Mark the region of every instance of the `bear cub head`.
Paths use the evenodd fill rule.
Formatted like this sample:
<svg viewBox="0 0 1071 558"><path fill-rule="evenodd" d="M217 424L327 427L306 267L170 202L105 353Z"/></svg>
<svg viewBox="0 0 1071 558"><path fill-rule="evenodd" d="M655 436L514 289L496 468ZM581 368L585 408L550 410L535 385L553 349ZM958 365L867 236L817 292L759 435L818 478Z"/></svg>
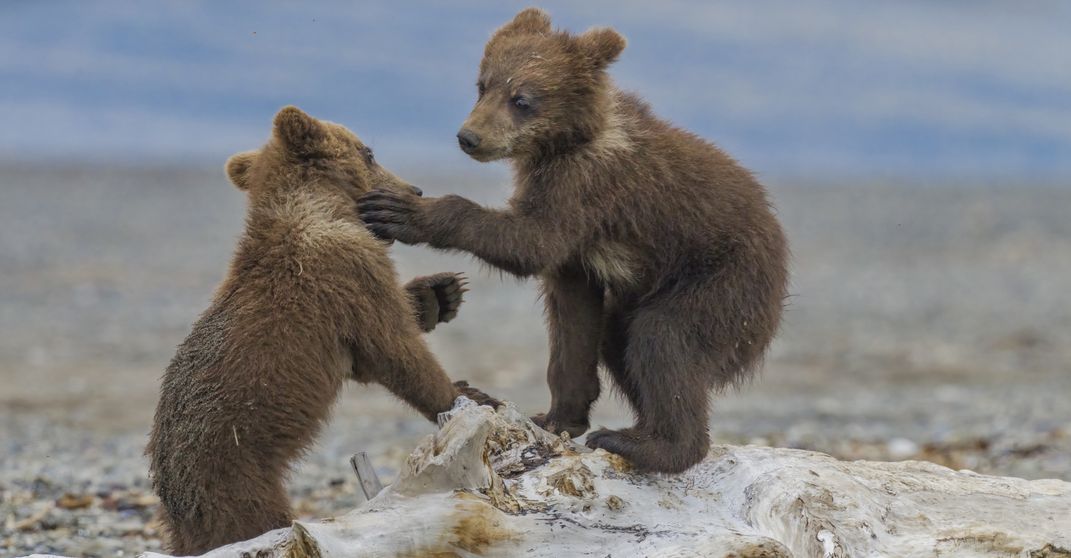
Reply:
<svg viewBox="0 0 1071 558"><path fill-rule="evenodd" d="M549 16L539 9L529 8L516 15L514 19L496 31L486 46L477 83L478 97L476 104L457 135L461 149L479 162L506 158L521 159L561 152L594 139L605 124L610 109L609 82L605 70L619 55L626 45L625 39L613 29L595 28L578 35L552 30Z"/></svg>
<svg viewBox="0 0 1071 558"><path fill-rule="evenodd" d="M253 197L286 193L290 190L325 185L339 190L354 200L372 189L383 189L419 193L419 189L405 182L376 162L372 150L344 126L314 118L294 106L286 106L274 116L272 138L261 149L237 154L229 158L225 166L227 176L236 187Z"/></svg>

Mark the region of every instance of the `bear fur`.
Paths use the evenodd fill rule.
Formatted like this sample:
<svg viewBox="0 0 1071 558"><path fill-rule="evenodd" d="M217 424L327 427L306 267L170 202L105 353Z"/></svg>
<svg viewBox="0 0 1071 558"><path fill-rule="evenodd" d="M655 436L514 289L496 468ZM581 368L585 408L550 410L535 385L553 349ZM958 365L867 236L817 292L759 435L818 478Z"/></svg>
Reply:
<svg viewBox="0 0 1071 558"><path fill-rule="evenodd" d="M484 208L462 197L423 198L401 191L375 191L360 201L361 217L375 234L407 243L468 252L496 267L521 277L538 276L544 294L551 352L548 370L551 404L548 412L533 419L549 430L579 436L589 429L589 409L601 393L597 367L602 364L635 413L635 426L621 430L600 430L587 435L586 445L620 454L641 471L680 472L701 460L708 450L709 394L752 377L778 328L787 292L788 244L763 187L748 170L710 143L655 116L643 100L615 88L605 70L625 48L625 39L612 29L596 28L579 35L552 29L549 16L538 9L526 9L497 31L486 45L478 80L478 101L457 136L462 149L478 161L509 159L515 174L515 189L506 209Z"/></svg>
<svg viewBox="0 0 1071 558"><path fill-rule="evenodd" d="M248 194L249 206L245 227L224 281L167 368L147 450L152 484L161 501L160 517L171 552L181 555L196 554L291 524L292 515L284 484L290 466L314 441L346 379L380 383L432 422L462 393L480 402L495 402L465 384L453 385L423 341L420 332L454 316L463 290L459 277L451 273L419 278L401 288L384 242L373 237L359 220L353 203L372 187L415 193L415 189L375 163L371 151L344 127L315 119L290 106L276 114L272 139L260 150L234 155L225 166L230 181Z"/></svg>

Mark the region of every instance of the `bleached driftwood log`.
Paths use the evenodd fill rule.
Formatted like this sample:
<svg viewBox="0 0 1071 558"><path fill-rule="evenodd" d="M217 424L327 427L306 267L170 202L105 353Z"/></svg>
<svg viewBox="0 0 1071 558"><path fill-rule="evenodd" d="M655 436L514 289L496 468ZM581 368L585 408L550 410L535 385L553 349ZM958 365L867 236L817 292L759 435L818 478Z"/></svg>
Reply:
<svg viewBox="0 0 1071 558"><path fill-rule="evenodd" d="M602 451L586 452L537 428L510 406L497 412L461 399L439 432L425 440L408 459L397 481L352 513L320 522L298 521L292 527L208 553L213 557L265 556L454 557L487 556L560 557L583 556L735 557L976 556L1071 557L1071 483L1053 480L1028 481L958 472L925 462L841 462L820 453L760 447L715 447L703 463L678 477L634 474L623 460Z"/></svg>

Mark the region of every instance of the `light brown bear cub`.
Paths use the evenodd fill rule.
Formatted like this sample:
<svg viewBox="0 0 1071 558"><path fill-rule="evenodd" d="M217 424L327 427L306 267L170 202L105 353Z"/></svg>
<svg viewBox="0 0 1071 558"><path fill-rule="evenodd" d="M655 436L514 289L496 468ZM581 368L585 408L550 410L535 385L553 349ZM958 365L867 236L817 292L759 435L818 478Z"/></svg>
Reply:
<svg viewBox="0 0 1071 558"><path fill-rule="evenodd" d="M402 289L384 243L368 232L357 216L354 200L374 187L413 193L417 191L375 163L371 151L344 127L315 119L289 106L275 115L273 136L261 150L236 155L226 163L227 174L234 185L248 193L249 205L245 228L224 281L165 372L148 451L153 486L161 501L160 513L171 551L181 555L196 554L290 524L292 514L283 481L292 462L312 443L346 379L380 383L433 422L462 393L479 402L495 402L464 384L453 385L421 338L421 331L453 317L463 291L458 275L442 274L417 279Z"/></svg>
<svg viewBox="0 0 1071 558"><path fill-rule="evenodd" d="M779 326L787 284L787 243L764 190L753 175L712 144L655 116L643 101L614 87L605 70L625 48L625 40L612 29L593 29L579 35L554 30L546 13L528 8L497 31L486 46L477 83L479 99L457 136L462 149L480 162L508 158L514 166L515 191L506 209L489 209L457 196L429 199L398 191L372 192L361 201L361 217L378 236L445 249L462 250L517 276L539 276L545 296L551 351L548 373L552 401L548 413L533 418L547 429L579 436L589 428L589 409L601 392L597 368L600 362L634 409L635 426L621 430L600 430L587 436L587 445L621 454L643 471L680 472L701 460L708 450L708 401L710 392L751 377Z"/></svg>

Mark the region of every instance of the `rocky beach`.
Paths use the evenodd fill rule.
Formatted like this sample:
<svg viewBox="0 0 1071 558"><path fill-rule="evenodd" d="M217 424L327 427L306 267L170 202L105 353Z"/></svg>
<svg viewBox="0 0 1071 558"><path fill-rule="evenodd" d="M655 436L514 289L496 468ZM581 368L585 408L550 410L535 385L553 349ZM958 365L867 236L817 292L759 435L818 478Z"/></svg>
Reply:
<svg viewBox="0 0 1071 558"><path fill-rule="evenodd" d="M986 474L1071 480L1071 250L1071 187L1007 182L982 184L906 183L890 181L835 182L766 180L792 243L793 278L786 322L760 376L752 383L717 397L710 429L715 443L765 445L821 451L842 459L921 460ZM245 213L241 194L227 183L220 168L0 165L0 383L0 554L52 553L82 556L116 556L160 548L143 452L162 371L222 276ZM442 270L467 272L472 286L458 319L432 333L429 340L448 372L534 413L544 410L550 398L545 386L546 342L536 285L493 273L467 257L396 245L393 249L401 278ZM347 460L356 451L368 452L382 479L389 482L412 447L435 428L377 387L351 385L345 390L329 428L292 476L291 492L298 515L309 518L338 515L364 500ZM399 169L430 196L458 192L491 205L508 197L508 177L500 170L472 176ZM630 423L629 411L609 389L596 407L595 425L620 426Z"/></svg>

